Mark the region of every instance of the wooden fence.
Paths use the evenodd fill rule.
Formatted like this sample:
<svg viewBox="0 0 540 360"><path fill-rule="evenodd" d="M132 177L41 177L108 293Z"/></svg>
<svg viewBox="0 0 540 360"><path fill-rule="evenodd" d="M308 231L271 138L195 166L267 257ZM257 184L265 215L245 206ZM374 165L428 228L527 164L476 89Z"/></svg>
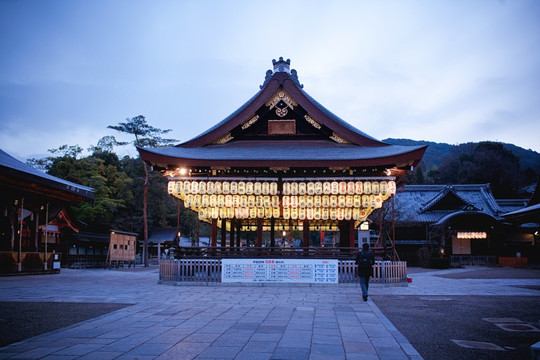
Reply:
<svg viewBox="0 0 540 360"><path fill-rule="evenodd" d="M176 259L174 260L164 260L160 261L160 273L159 278L161 282L221 282L221 259ZM373 267L374 273L371 282L385 284L407 284L407 264L403 261L377 261ZM358 283L357 268L354 260L338 260L339 283Z"/></svg>

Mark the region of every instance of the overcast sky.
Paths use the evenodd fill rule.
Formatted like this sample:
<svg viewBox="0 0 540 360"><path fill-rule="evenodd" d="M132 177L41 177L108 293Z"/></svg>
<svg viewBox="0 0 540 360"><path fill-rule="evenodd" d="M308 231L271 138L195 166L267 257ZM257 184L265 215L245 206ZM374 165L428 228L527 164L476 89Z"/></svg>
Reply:
<svg viewBox="0 0 540 360"><path fill-rule="evenodd" d="M335 114L375 138L407 138L455 144L485 140L507 142L540 152L540 1L453 0L379 1L271 1L53 0L0 0L0 148L23 161L31 157L45 157L48 149L67 144L88 148L104 136L120 134L106 128L141 113L152 126L172 130L170 136L184 142L201 133L233 112L259 90L272 59L289 58L307 92ZM137 156L132 147L117 152Z"/></svg>

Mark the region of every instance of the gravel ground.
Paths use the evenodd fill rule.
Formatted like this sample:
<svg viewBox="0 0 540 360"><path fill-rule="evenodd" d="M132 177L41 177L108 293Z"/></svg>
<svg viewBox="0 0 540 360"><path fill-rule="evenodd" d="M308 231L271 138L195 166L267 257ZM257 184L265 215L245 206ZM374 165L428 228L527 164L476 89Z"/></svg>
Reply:
<svg viewBox="0 0 540 360"><path fill-rule="evenodd" d="M24 339L48 332L103 315L130 305L127 304L77 303L68 303L64 302L60 303L45 302L41 303L31 302L0 302L0 347L23 340Z"/></svg>

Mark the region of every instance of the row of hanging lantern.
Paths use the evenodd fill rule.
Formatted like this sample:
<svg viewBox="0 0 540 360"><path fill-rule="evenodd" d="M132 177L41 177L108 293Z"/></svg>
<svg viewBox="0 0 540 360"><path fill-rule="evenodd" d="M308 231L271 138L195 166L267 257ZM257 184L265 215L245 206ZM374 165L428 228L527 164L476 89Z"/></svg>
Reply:
<svg viewBox="0 0 540 360"><path fill-rule="evenodd" d="M374 208L284 208L282 209L273 207L269 208L255 207L248 208L248 207L202 207L197 209L200 219L270 219L272 218L277 219L282 218L285 220L341 220L364 220Z"/></svg>
<svg viewBox="0 0 540 360"><path fill-rule="evenodd" d="M364 220L372 210L380 208L384 200L394 193L396 188L394 181L351 181L347 182L327 181L306 182L292 181L284 181L282 196L278 195L277 182L185 180L187 181L169 181L169 193L184 200L185 206L199 212L199 219L277 219L282 218L286 220Z"/></svg>
<svg viewBox="0 0 540 360"><path fill-rule="evenodd" d="M281 202L283 209L294 208L370 208L381 208L383 200L388 196L384 196L380 195L341 195L291 196L283 196ZM255 207L262 208L280 208L280 202L279 196L231 195L184 195L185 206L190 208L213 207L251 208Z"/></svg>
<svg viewBox="0 0 540 360"><path fill-rule="evenodd" d="M330 181L303 182L293 181L284 181L283 186L283 195L287 196L290 195L294 196L299 195L363 195L378 194L385 195L389 194L391 195L396 193L396 185L394 181Z"/></svg>
<svg viewBox="0 0 540 360"><path fill-rule="evenodd" d="M283 181L282 195L286 196L323 195L376 195L380 194L384 196L388 194L393 195L396 191L396 185L394 181L311 181L306 182L302 181ZM196 180L186 180L182 181L169 181L169 193L174 193L180 195L278 195L278 183L274 181L226 181Z"/></svg>

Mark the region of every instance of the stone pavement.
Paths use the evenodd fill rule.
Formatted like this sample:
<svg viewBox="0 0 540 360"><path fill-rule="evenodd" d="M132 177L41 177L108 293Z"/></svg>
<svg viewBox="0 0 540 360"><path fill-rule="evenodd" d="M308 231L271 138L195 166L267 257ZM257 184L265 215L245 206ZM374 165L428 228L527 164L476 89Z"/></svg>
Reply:
<svg viewBox="0 0 540 360"><path fill-rule="evenodd" d="M141 271L93 270L79 270L63 269L59 275L0 278L0 301L86 302L99 303L129 303L133 305L102 316L0 348L0 359L226 359L421 359L420 355L386 318L372 301L362 302L359 288L354 286L228 286L219 284L214 286L175 286L159 284L157 267ZM371 285L370 294L431 295L485 294L508 295L536 295L537 291L507 285L539 285L538 279L514 280L457 280L434 276L442 271L411 274L413 281L408 287L386 287Z"/></svg>

